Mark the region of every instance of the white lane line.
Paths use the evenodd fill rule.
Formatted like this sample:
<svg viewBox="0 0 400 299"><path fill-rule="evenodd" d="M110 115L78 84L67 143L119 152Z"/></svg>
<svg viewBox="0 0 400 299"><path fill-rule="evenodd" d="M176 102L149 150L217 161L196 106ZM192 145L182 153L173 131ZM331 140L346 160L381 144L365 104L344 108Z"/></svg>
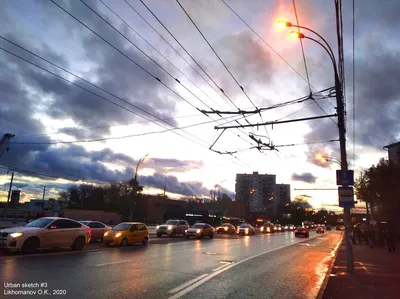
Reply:
<svg viewBox="0 0 400 299"><path fill-rule="evenodd" d="M204 274L197 277L179 286L169 291L168 293L173 294L180 291L181 290L194 283L208 276L208 274Z"/></svg>
<svg viewBox="0 0 400 299"><path fill-rule="evenodd" d="M316 237L309 238L303 241L296 242L288 244L272 249L263 252L249 257L239 261L224 268L214 272L214 273L208 275L202 279L193 284L187 288L172 296L168 298L171 299L177 299L181 297L195 289L213 278L226 271L240 264L268 253L282 249L286 247L292 246L292 245L310 240L318 237L319 236L314 236Z"/></svg>
<svg viewBox="0 0 400 299"><path fill-rule="evenodd" d="M230 263L228 264L224 264L219 267L216 268L211 271L214 272L221 270L221 269L226 267L230 265Z"/></svg>
<svg viewBox="0 0 400 299"><path fill-rule="evenodd" d="M99 264L95 265L98 267L108 265L122 263L131 261L133 260L123 260L119 261L107 263Z"/></svg>

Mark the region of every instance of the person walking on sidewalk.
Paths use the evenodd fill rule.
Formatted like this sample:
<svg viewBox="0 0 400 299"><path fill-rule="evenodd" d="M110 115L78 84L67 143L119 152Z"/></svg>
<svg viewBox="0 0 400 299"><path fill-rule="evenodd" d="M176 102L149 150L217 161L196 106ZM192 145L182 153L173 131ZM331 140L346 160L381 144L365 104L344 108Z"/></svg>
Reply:
<svg viewBox="0 0 400 299"><path fill-rule="evenodd" d="M385 236L388 249L389 253L394 252L395 252L396 235L394 227L392 223L392 222L388 221L388 226L385 232Z"/></svg>
<svg viewBox="0 0 400 299"><path fill-rule="evenodd" d="M374 225L370 224L367 229L366 233L368 240L367 244L368 244L371 249L374 249L376 233Z"/></svg>

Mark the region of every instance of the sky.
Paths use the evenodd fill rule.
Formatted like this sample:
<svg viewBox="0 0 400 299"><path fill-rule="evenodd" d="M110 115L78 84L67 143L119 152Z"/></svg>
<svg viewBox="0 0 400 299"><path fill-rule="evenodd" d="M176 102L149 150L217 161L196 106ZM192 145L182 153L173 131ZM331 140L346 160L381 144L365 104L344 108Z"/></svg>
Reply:
<svg viewBox="0 0 400 299"><path fill-rule="evenodd" d="M251 1L189 0L130 0L40 1L4 0L0 13L0 133L15 133L0 161L0 196L6 197L9 178L7 167L23 170L15 174L15 187L20 189L24 200L41 197L43 186L47 186L47 196L57 196L57 192L73 184L87 183L102 184L133 178L138 160L149 154L138 170L139 181L149 193L162 192L167 169L167 194L172 197L193 196L208 196L214 185L220 184L223 192L234 193L236 174L254 172L276 174L277 183L291 183L291 195L308 194L312 205L318 207L337 204L337 192L328 190L302 191L293 189L335 188L335 171L339 166L335 163L322 163L314 158L317 152L340 160L339 142L307 144L338 139L337 118L330 118L249 128L228 129L218 138L221 131L213 127L312 117L335 113L335 99L316 94L313 99L249 116L202 114L200 110L232 111L268 107L301 98L335 85L331 60L320 46L307 39L303 43L310 86L308 82L300 42L288 38L289 29L278 30L274 24L281 18L297 23L292 0ZM397 89L399 53L397 12L400 8L397 0L379 1L355 1L355 26L354 61L352 47L353 16L352 1L343 1L343 13L348 166L358 174L388 154L381 148L391 141L400 138L398 116L400 112ZM298 24L313 29L325 37L337 57L334 0L296 0ZM250 132L266 143L277 145L300 145L279 147L279 151L248 149L256 144L249 136ZM182 9L179 4L184 8L223 62L224 66ZM232 155L219 154L208 149L212 146L219 152L238 152ZM238 14L264 41L248 28L234 13ZM26 170L43 176L27 175ZM353 90L353 60L355 73Z"/></svg>

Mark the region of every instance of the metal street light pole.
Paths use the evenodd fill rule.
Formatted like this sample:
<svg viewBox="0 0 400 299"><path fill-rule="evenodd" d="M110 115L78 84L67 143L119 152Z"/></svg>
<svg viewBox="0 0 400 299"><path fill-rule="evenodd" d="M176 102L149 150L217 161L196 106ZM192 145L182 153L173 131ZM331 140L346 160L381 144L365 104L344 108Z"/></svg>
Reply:
<svg viewBox="0 0 400 299"><path fill-rule="evenodd" d="M168 171L166 168L165 173L165 180L164 189L164 193L163 195L165 198L166 194L166 187L167 181Z"/></svg>
<svg viewBox="0 0 400 299"><path fill-rule="evenodd" d="M344 108L342 84L339 78L335 56L329 44L320 34L309 28L295 25L289 22L280 19L277 24L279 28L294 27L303 29L311 32L318 36L324 43L324 44L313 38L306 36L302 33L295 31L290 32L289 36L293 39L298 38L303 38L308 39L320 45L328 54L332 62L334 70L335 91L336 95L336 101L338 120L338 125L340 149L340 160L341 170L344 171L348 170L346 147L346 142L345 113ZM348 273L354 272L354 265L352 245L349 238L350 224L350 207L344 207L345 238L346 250L346 268Z"/></svg>
<svg viewBox="0 0 400 299"><path fill-rule="evenodd" d="M139 160L136 166L134 180L133 197L133 202L132 206L136 203L136 195L139 184L138 186L138 170L141 163L145 161L149 154L147 154ZM130 221L134 220L133 219L133 211L134 207L132 207L131 206L130 217Z"/></svg>

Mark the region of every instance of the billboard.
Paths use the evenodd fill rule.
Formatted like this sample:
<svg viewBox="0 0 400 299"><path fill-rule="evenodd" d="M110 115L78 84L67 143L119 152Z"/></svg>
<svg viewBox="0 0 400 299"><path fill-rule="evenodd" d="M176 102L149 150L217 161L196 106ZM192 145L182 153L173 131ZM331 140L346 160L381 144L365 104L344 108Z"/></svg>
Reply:
<svg viewBox="0 0 400 299"><path fill-rule="evenodd" d="M351 208L351 214L367 214L367 210L366 207L353 207L355 208Z"/></svg>

